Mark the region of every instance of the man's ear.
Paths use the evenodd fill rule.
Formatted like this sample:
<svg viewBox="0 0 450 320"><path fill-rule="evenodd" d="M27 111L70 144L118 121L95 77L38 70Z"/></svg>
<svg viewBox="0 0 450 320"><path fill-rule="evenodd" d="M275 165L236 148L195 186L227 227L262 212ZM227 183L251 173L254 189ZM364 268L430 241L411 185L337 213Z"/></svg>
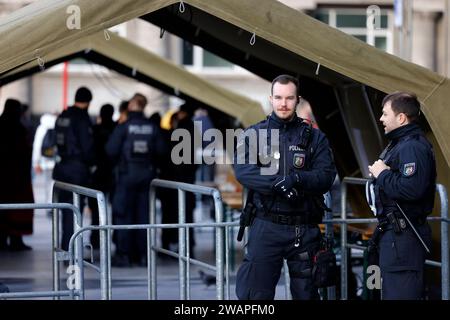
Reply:
<svg viewBox="0 0 450 320"><path fill-rule="evenodd" d="M401 125L402 125L408 122L408 119L405 113L399 113L397 116L399 117L399 121Z"/></svg>

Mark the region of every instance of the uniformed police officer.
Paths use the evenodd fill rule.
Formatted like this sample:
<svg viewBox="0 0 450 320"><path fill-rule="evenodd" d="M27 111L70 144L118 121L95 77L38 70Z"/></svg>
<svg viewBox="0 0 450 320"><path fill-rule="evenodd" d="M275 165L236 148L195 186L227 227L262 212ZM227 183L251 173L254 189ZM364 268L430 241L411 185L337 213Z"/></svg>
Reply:
<svg viewBox="0 0 450 320"><path fill-rule="evenodd" d="M56 162L53 173L53 179L55 180L88 187L90 182L90 167L94 164L95 158L92 124L88 114L88 108L92 99L92 93L87 87L80 87L76 92L74 105L63 111L57 118L55 125L57 152ZM67 250L70 238L73 233L73 216L70 210L64 210L62 218L62 241L61 245L62 249ZM61 191L59 195L59 201L62 202L72 203L73 197L71 192Z"/></svg>
<svg viewBox="0 0 450 320"><path fill-rule="evenodd" d="M128 103L128 117L126 121L116 127L106 145L106 153L117 163L118 175L113 202L113 211L116 216L116 224L149 224L149 189L151 180L156 176L156 167L157 159L165 153L165 146L158 126L146 119L143 112L148 100L142 94L136 93ZM113 260L113 265L121 267L129 266L132 260L137 260L139 265L144 265L146 261L146 230L138 230L134 233L120 229L117 233L117 243L116 254ZM137 248L136 253L131 250Z"/></svg>
<svg viewBox="0 0 450 320"><path fill-rule="evenodd" d="M390 142L377 161L369 166L369 170L374 179L373 183L376 206L376 212L379 222L378 229L379 237L379 258L382 280L382 299L419 299L423 297L425 256L431 242L431 230L426 221L426 216L432 212L434 201L436 177L436 168L433 150L417 123L420 113L420 104L415 95L402 92L396 92L385 97L382 103L383 107L382 115L380 119L384 127L385 133Z"/></svg>
<svg viewBox="0 0 450 320"><path fill-rule="evenodd" d="M273 299L283 263L283 258L287 259L291 282L290 287L294 299L319 299L318 290L313 284L312 277L313 257L320 247L321 235L319 227L323 212L323 206L318 206L317 201L323 203L323 194L329 190L335 178L335 168L327 139L321 131L313 128L296 115L296 107L299 101L298 80L286 74L273 79L270 100L273 110L267 119L249 128L239 137L234 167L236 176L240 183L253 192L252 202L256 208L256 216L249 230L248 251L237 273L236 293L239 299ZM245 138L246 134L255 129L268 132L267 141L271 141L273 132L279 132L279 141L255 151L260 154L267 154L271 161L276 163L275 172L270 173L261 171L267 165L260 161L256 163L248 161L252 156L252 146L260 145L259 137L257 143L249 141Z"/></svg>

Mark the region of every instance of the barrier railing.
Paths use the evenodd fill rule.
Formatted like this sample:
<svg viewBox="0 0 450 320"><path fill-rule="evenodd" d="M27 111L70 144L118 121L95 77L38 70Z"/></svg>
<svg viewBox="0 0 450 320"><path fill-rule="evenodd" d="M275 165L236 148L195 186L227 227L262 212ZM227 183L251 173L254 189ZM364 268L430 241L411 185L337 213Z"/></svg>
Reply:
<svg viewBox="0 0 450 320"><path fill-rule="evenodd" d="M185 223L186 212L185 209L185 193L190 192L197 194L212 196L214 201L215 219L216 224L223 222L223 206L220 193L216 188L201 186L178 182L156 179L151 182L150 189L150 224L155 224L156 220L156 188L165 188L178 190L178 223ZM186 280L186 277L189 273L189 243L186 244L186 238L189 242L189 232L184 228L179 228L179 255L182 257L187 257L187 262L183 259L179 258L180 278L180 298L183 299L189 298L189 284ZM223 266L223 258L225 254L224 247L224 228L219 226L216 230L215 244L216 248L215 256L216 260L216 277L217 299L222 300L224 295L223 288L224 271ZM156 244L156 231L153 227L150 231L149 244L152 249L149 256L151 263L149 270L151 279L151 299L156 299L156 251L165 252L154 248ZM229 260L229 255L227 251L225 258ZM227 262L227 271L228 273L229 267Z"/></svg>
<svg viewBox="0 0 450 320"><path fill-rule="evenodd" d="M55 182L53 194L53 201L58 202L58 190L65 190L73 193L74 203L79 204L80 195L97 198L99 208L100 226L82 227L80 208L74 205L61 203L43 204L0 204L0 210L23 209L53 209L52 234L53 291L22 292L0 294L0 298L57 297L67 296L84 299L84 265L90 266L100 272L100 280L101 298L107 300L112 299L110 247L112 230L123 229L147 229L148 293L148 299L157 299L156 258L156 252L161 252L179 258L180 292L180 299L190 299L189 279L190 275L190 264L195 264L207 268L216 272L216 297L220 300L224 299L224 287L227 287L225 299L230 299L229 266L229 229L238 226L239 222L223 222L223 206L220 193L217 189L178 182L154 179L150 187L150 224L144 225L111 225L111 217L107 213L104 195L100 191L60 182ZM347 210L346 205L348 184L365 184L367 179L345 177L341 185L341 219L333 219L329 214L324 221L327 235L333 235L333 223L341 224L340 236L341 258L341 299L348 299L348 249L356 246L347 243L347 224L376 223L377 219L373 218L365 219L347 219ZM436 189L440 197L441 205L441 217L428 217L428 221L441 221L441 262L428 260L426 264L441 268L442 299L449 300L449 259L448 226L450 221L448 217L448 200L446 191L444 186L438 184ZM189 228L210 227L216 228L215 243L216 265L210 265L190 257L189 246ZM190 192L213 196L214 201L216 223L185 223L185 192ZM178 190L179 211L179 224L156 224L156 198L155 191L156 187L167 188ZM89 230L100 230L100 264L99 268L83 260L82 234ZM56 210L69 209L74 213L74 233L70 240L68 252L58 249L59 233L59 216ZM69 290L60 290L59 264L60 260L70 260L70 264L80 268L80 287ZM173 252L156 247L156 232L157 228L179 228L179 253ZM328 288L328 297L334 297L333 288ZM286 290L290 289L287 282Z"/></svg>
<svg viewBox="0 0 450 320"><path fill-rule="evenodd" d="M0 293L0 299L15 298L52 297L56 297L71 296L77 298L84 299L84 291L83 282L81 282L81 286L78 291L62 290L59 289L59 268L56 275L54 266L64 253L64 251L58 249L57 242L54 238L58 239L58 232L53 231L56 229L55 221L53 218L52 223L52 247L53 281L53 291L14 292L8 293ZM28 204L0 204L0 215L3 210L40 209L49 209L58 210L63 209L72 210L74 217L74 229L77 230L81 229L82 219L79 208L71 204L61 203L42 204L34 203ZM82 245L80 238L76 244L76 251L71 255L76 257L76 264L82 271L82 249L80 249ZM58 282L58 286L54 286L56 282ZM57 277L58 280L54 279Z"/></svg>
<svg viewBox="0 0 450 320"><path fill-rule="evenodd" d="M53 193L52 202L57 203L60 190L68 191L73 193L73 202L80 212L80 195L97 199L98 204L99 220L99 225L110 225L112 220L110 214L108 214L105 199L103 192L96 190L80 186L57 181L55 181L53 188ZM111 249L110 245L111 241L111 230L100 230L100 241L99 245L100 253L100 269L107 271L101 274L100 284L102 293L110 293L111 281L110 261L111 255ZM53 286L53 291L59 291L60 287L60 271L58 261L63 260L67 260L71 257L66 257L62 259L58 256L54 249L53 262L53 277L54 281ZM58 248L59 238L59 216L55 210L53 214L52 248ZM91 266L91 264L84 263L80 263L80 269L81 283L84 283L84 264ZM81 228L81 220L79 225L75 224L75 232ZM82 251L82 238L80 244L77 249ZM102 299L111 299L111 296L102 296ZM84 290L81 290L82 297L84 297Z"/></svg>

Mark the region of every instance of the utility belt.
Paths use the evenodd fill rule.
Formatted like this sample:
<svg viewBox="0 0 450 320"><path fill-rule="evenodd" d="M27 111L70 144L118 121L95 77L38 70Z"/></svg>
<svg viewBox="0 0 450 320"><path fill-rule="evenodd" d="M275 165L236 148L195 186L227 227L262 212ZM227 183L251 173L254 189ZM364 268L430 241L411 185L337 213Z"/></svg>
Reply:
<svg viewBox="0 0 450 320"><path fill-rule="evenodd" d="M258 210L256 213L256 217L258 218L278 224L287 225L299 225L318 224L319 222L312 218L309 214L297 215L286 215L270 213L267 214Z"/></svg>

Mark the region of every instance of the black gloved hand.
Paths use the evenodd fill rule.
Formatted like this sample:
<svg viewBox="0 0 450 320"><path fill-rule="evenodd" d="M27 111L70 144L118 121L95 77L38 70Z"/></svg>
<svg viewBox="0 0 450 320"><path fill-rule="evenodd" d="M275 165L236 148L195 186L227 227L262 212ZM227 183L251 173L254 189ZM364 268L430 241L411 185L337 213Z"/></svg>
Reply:
<svg viewBox="0 0 450 320"><path fill-rule="evenodd" d="M298 175L294 173L294 174L289 175L284 177L280 177L280 178L276 180L272 188L277 194L281 195L289 201L294 202L298 199L298 193L296 189L293 187L299 182L299 178Z"/></svg>
<svg viewBox="0 0 450 320"><path fill-rule="evenodd" d="M293 203L295 203L297 201L298 197L298 193L296 189L294 188L292 188L283 194L283 195L287 200Z"/></svg>
<svg viewBox="0 0 450 320"><path fill-rule="evenodd" d="M298 174L294 173L287 176L282 176L277 179L274 183L272 189L277 193L281 195L283 195L294 187L299 181L300 180Z"/></svg>

